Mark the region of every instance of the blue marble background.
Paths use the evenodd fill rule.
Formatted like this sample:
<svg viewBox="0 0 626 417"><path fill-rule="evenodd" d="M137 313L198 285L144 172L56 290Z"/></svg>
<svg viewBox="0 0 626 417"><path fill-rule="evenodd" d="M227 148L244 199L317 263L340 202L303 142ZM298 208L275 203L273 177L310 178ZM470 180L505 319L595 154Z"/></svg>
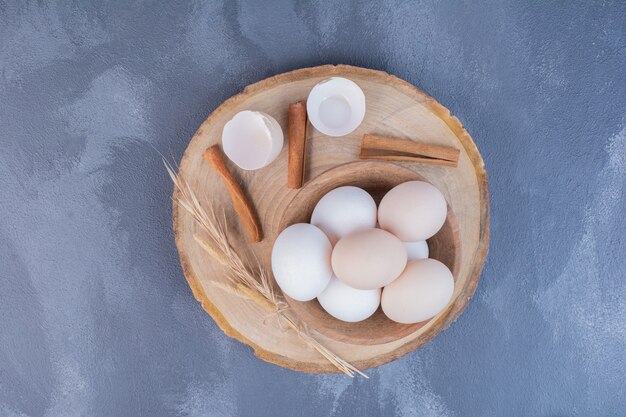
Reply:
<svg viewBox="0 0 626 417"><path fill-rule="evenodd" d="M0 1L0 417L121 416L626 416L626 4L622 1L321 1L223 1L207 2ZM250 83L283 71L325 63L344 63L386 70L427 91L461 119L482 151L490 177L492 232L490 255L476 294L458 321L424 348L390 364L370 371L371 380L297 373L257 360L249 348L225 336L195 301L181 273L171 229L170 186L158 152L178 161L196 127L218 104Z"/></svg>

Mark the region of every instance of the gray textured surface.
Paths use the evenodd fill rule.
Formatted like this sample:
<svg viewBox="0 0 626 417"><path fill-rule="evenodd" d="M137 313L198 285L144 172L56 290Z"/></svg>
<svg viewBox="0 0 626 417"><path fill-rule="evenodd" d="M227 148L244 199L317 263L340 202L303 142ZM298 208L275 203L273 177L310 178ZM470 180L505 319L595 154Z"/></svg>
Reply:
<svg viewBox="0 0 626 417"><path fill-rule="evenodd" d="M626 7L624 2L533 2L512 0L480 2L318 2L125 2L0 2L0 392L1 417L67 416L274 416L371 415L392 416L622 416L626 414L626 193ZM371 380L295 373L257 360L248 347L226 337L195 301L181 274L171 232L170 186L156 149L178 161L196 127L219 103L249 83L283 71L323 63L346 63L386 70L423 88L458 115L475 139L489 170L492 202L492 241L489 259L475 297L456 323L423 349L371 372Z"/></svg>

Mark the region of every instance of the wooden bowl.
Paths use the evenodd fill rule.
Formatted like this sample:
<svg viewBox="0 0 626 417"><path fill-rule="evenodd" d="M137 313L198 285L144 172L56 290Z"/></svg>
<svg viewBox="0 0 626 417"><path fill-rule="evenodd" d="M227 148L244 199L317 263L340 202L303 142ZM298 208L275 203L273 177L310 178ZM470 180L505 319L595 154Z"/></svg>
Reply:
<svg viewBox="0 0 626 417"><path fill-rule="evenodd" d="M450 325L463 310L476 288L488 249L489 213L487 178L482 159L471 138L458 120L436 101L410 84L383 72L348 66L327 65L284 73L249 86L241 93L227 100L210 115L194 135L181 161L178 175L189 184L203 204L225 212L232 244L239 253L257 256L264 270L271 271L270 256L273 242L286 225L299 221L308 221L313 206L326 190L345 184L360 185L379 196L394 185L407 179L424 179L443 191L449 206L447 222L443 230L429 241L431 254L453 269L455 284L453 299L442 313L425 323L405 326L389 322L379 314L361 324L342 323L321 312L315 303L293 303L292 307L304 322L309 324L311 334L327 347L362 370L391 361L421 346ZM257 210L264 234L263 242L249 244L233 210L227 190L218 176L201 157L205 149L219 142L223 125L240 110L260 110L276 118L286 133L288 103L305 99L315 84L331 76L343 76L356 82L364 91L367 103L365 119L358 129L345 137L333 138L322 135L310 126L308 131L306 184L300 191L287 189L287 148L271 165L256 171L242 171L232 164L227 164L243 186ZM188 214L174 205L174 231L184 274L195 296L225 333L252 347L256 355L267 361L296 370L310 372L338 372L335 368L291 331L283 331L254 304L218 289L212 282L226 283L224 267L205 254L192 237L200 230ZM365 133L385 135L454 147L460 150L459 165L455 168L409 163L369 162L358 160L360 140Z"/></svg>
<svg viewBox="0 0 626 417"><path fill-rule="evenodd" d="M359 187L369 192L378 204L387 191L402 182L426 179L411 170L392 163L364 161L348 163L327 171L308 183L293 199L279 222L280 230L296 223L308 223L316 203L328 192L340 186L350 185ZM377 345L395 341L415 332L428 323L428 321L414 324L402 324L394 322L387 318L380 308L368 319L355 323L342 322L325 312L317 300L306 302L297 301L285 296L293 311L297 312L299 318L320 333L337 341L370 345ZM446 221L440 231L428 241L430 251L429 256L442 262L457 276L460 265L461 248L459 234L454 215L449 207Z"/></svg>

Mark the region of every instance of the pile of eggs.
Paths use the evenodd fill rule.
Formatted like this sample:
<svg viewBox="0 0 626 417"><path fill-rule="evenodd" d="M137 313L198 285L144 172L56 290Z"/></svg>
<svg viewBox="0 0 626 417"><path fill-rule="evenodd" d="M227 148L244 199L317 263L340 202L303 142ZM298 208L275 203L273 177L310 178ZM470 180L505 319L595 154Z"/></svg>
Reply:
<svg viewBox="0 0 626 417"><path fill-rule="evenodd" d="M352 186L339 187L326 194L315 206L310 222L291 225L281 232L274 243L271 261L274 276L283 293L297 301L309 301L316 298L325 311L337 319L348 322L357 322L367 319L381 306L384 313L389 319L401 323L416 323L430 319L442 311L451 300L454 290L454 281L451 271L441 262L428 258L429 252L426 240L435 235L444 224L447 214L447 205L443 194L430 183L419 181L410 181L398 185L388 192L377 207L374 200L365 190Z"/></svg>

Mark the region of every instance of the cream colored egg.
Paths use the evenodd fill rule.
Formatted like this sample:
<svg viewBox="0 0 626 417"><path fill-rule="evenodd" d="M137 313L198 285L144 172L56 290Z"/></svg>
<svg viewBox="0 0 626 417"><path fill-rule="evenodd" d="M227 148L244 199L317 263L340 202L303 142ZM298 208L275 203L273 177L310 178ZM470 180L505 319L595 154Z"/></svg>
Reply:
<svg viewBox="0 0 626 417"><path fill-rule="evenodd" d="M332 253L332 267L336 276L347 285L359 289L374 289L383 287L391 282L400 275L406 266L407 256L404 246L398 238L386 231L379 229L368 229L349 234L338 241Z"/></svg>
<svg viewBox="0 0 626 417"><path fill-rule="evenodd" d="M333 245L341 238L355 231L365 229L374 228L377 220L377 208L374 199L365 190L352 186L344 186L335 189L324 195L316 205L311 216L311 224L317 226L326 234Z"/></svg>
<svg viewBox="0 0 626 417"><path fill-rule="evenodd" d="M327 286L332 275L332 271L330 262L332 247L326 235L318 228L310 224L300 223L288 227L280 233L273 246L271 259L272 269L275 279L282 291L288 296L299 301L308 301L317 297Z"/></svg>
<svg viewBox="0 0 626 417"><path fill-rule="evenodd" d="M364 320L371 316L377 309L380 303L381 289L364 290L356 289L351 287L334 277L333 277L324 291L318 296L318 300L321 305L329 314L338 319L347 322L356 322Z"/></svg>
<svg viewBox="0 0 626 417"><path fill-rule="evenodd" d="M429 254L429 248L427 243L424 239L420 241L412 242L403 242L404 246L407 251L408 261L428 258Z"/></svg>
<svg viewBox="0 0 626 417"><path fill-rule="evenodd" d="M422 322L430 319L438 314L444 309L451 299L454 291L454 281L451 271L442 263L433 259L422 259L409 262L403 273L394 281L383 289L381 304L383 311L387 317L394 321L405 324Z"/></svg>
<svg viewBox="0 0 626 417"><path fill-rule="evenodd" d="M444 223L447 215L447 205L443 194L435 187L427 182L419 181L410 181L398 185L389 191L380 202L378 213L378 219L380 227L392 233L405 242L411 242L428 239L437 233Z"/></svg>

